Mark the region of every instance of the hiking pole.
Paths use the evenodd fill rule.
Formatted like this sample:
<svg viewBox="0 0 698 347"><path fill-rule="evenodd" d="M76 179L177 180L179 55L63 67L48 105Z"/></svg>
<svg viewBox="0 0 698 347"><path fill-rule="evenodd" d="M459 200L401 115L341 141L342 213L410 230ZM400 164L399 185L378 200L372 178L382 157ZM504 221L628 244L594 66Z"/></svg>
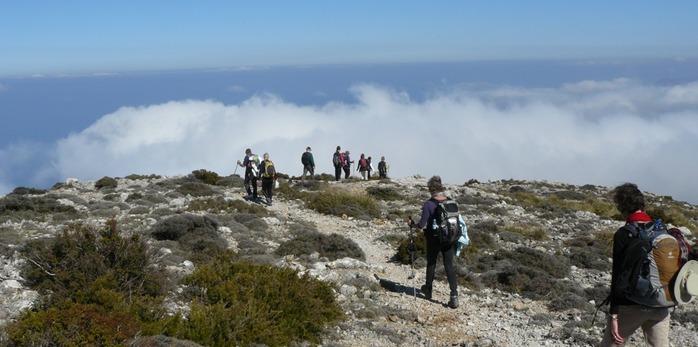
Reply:
<svg viewBox="0 0 698 347"><path fill-rule="evenodd" d="M408 250L410 254L410 258L411 272L409 277L407 278L412 280L413 294L416 303L416 282L415 284L416 278L416 272L414 266L416 247L414 241L414 234L415 224L411 217L409 219L409 225L410 229L409 240Z"/></svg>

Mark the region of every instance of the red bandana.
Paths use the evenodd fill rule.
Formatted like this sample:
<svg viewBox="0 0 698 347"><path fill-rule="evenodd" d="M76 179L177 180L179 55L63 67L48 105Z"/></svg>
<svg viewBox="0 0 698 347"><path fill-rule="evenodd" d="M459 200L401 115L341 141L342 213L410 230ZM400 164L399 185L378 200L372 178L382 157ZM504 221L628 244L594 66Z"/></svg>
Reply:
<svg viewBox="0 0 698 347"><path fill-rule="evenodd" d="M646 213L643 211L639 210L629 215L626 220L627 223L636 223L634 222L645 223L652 222L652 218Z"/></svg>

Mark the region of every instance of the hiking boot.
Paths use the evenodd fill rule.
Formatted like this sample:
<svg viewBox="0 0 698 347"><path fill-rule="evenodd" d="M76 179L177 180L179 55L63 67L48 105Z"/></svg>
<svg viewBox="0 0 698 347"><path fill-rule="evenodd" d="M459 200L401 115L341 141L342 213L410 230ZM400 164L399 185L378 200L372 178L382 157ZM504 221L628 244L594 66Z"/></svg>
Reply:
<svg viewBox="0 0 698 347"><path fill-rule="evenodd" d="M427 286L428 285L422 285L420 289L422 293L427 300L431 300L432 298L432 288Z"/></svg>
<svg viewBox="0 0 698 347"><path fill-rule="evenodd" d="M450 300L448 303L448 307L454 309L458 308L459 304L458 300L458 296L452 296L451 295Z"/></svg>

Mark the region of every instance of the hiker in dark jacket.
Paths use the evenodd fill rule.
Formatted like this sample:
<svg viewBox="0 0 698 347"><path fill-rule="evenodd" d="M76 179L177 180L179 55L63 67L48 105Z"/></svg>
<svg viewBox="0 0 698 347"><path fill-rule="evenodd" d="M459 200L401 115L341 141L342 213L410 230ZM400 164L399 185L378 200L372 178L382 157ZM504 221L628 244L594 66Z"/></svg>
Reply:
<svg viewBox="0 0 698 347"><path fill-rule="evenodd" d="M368 164L367 173L367 179L371 180L371 172L375 170L373 169L372 164L372 158L370 155L367 159Z"/></svg>
<svg viewBox="0 0 698 347"><path fill-rule="evenodd" d="M247 199L258 199L257 188L257 163L252 159L256 157L252 152L250 148L245 150L245 156L242 162L237 161L237 165L245 168L244 184L247 194Z"/></svg>
<svg viewBox="0 0 698 347"><path fill-rule="evenodd" d="M262 189L266 199L266 203L271 206L272 204L273 193L273 189L275 184L276 176L276 171L273 162L271 161L268 153L263 154L263 160L259 166L259 174L262 181Z"/></svg>
<svg viewBox="0 0 698 347"><path fill-rule="evenodd" d="M668 308L656 308L639 305L620 294L615 290L620 280L620 275L623 271L622 266L627 244L630 240L630 236L626 227L622 227L615 232L613 239L613 256L610 304L610 313L606 330L600 347L622 346L627 338L635 332L638 328L642 328L648 344L652 346L669 346L670 314ZM652 218L644 212L645 206L644 196L635 184L627 183L614 188L614 202L628 224L636 223L642 225L653 222Z"/></svg>
<svg viewBox="0 0 698 347"><path fill-rule="evenodd" d="M366 159L364 154L362 153L358 162L357 171L359 171L361 175L363 180L367 180L367 175L369 164L367 159Z"/></svg>
<svg viewBox="0 0 698 347"><path fill-rule="evenodd" d="M314 176L315 165L313 156L311 151L311 147L307 147L301 158L301 162L303 166L303 169L302 180L304 180L307 173L310 173L310 177L313 178Z"/></svg>
<svg viewBox="0 0 698 347"><path fill-rule="evenodd" d="M387 164L383 155L381 158L381 160L378 165L379 177L382 179L386 179L388 170Z"/></svg>
<svg viewBox="0 0 698 347"><path fill-rule="evenodd" d="M457 279L455 269L454 260L456 244L445 247L441 247L441 242L435 230L436 221L436 213L438 204L447 200L441 180L440 176L433 176L427 183L431 198L424 203L422 208L421 219L416 225L410 226L424 230L424 236L426 240L427 254L426 283L421 287L421 291L424 295L426 299L431 300L433 291L432 285L434 279L437 257L441 252L450 289L450 299L447 305L452 308L457 308L459 304L458 300Z"/></svg>
<svg viewBox="0 0 698 347"><path fill-rule="evenodd" d="M335 169L335 181L339 181L341 179L342 169L344 161L344 155L341 151L341 147L337 145L335 153L333 155L333 165Z"/></svg>
<svg viewBox="0 0 698 347"><path fill-rule="evenodd" d="M345 150L344 155L343 164L343 168L345 175L345 179L349 179L351 172L351 165L355 162L350 160L350 152Z"/></svg>

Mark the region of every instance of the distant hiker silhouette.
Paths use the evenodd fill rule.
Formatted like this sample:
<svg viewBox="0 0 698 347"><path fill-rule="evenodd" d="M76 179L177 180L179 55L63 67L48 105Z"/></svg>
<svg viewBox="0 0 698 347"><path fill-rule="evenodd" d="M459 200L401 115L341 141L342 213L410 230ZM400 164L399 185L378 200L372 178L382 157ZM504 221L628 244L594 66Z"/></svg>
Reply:
<svg viewBox="0 0 698 347"><path fill-rule="evenodd" d="M302 154L301 158L301 162L303 166L302 180L304 180L307 174L309 173L311 178L313 178L314 177L315 165L311 147L307 146L306 151Z"/></svg>
<svg viewBox="0 0 698 347"><path fill-rule="evenodd" d="M337 145L335 153L333 155L333 165L335 169L335 181L339 181L341 179L342 169L344 162L344 153L341 152L341 147Z"/></svg>
<svg viewBox="0 0 698 347"><path fill-rule="evenodd" d="M237 165L245 168L244 184L247 194L247 199L258 199L257 186L258 166L260 162L258 156L252 153L252 150L249 148L245 150L245 156L242 162L237 161Z"/></svg>
<svg viewBox="0 0 698 347"><path fill-rule="evenodd" d="M363 180L367 180L367 175L369 168L369 163L364 154L362 153L358 162L357 171L359 171Z"/></svg>
<svg viewBox="0 0 698 347"><path fill-rule="evenodd" d="M263 160L259 166L259 174L262 180L262 189L268 205L272 205L273 191L275 185L276 175L276 170L273 163L270 159L268 152L263 155Z"/></svg>
<svg viewBox="0 0 698 347"><path fill-rule="evenodd" d="M388 170L388 166L384 156L383 157L382 155L381 160L378 165L379 176L381 179L385 179L387 178Z"/></svg>
<svg viewBox="0 0 698 347"><path fill-rule="evenodd" d="M351 165L355 162L350 160L350 151L346 150L344 153L342 164L342 167L344 171L345 175L345 179L349 178L351 174Z"/></svg>

